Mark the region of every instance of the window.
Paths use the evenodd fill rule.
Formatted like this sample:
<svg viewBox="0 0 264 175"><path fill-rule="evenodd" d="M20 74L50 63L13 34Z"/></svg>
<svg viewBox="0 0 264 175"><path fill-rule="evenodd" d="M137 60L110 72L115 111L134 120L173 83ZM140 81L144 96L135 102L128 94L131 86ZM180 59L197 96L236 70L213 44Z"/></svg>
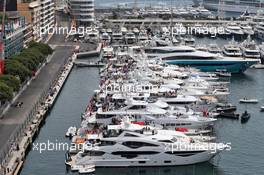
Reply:
<svg viewBox="0 0 264 175"><path fill-rule="evenodd" d="M112 152L113 155L121 155L119 156L127 158L129 159L137 157L139 155L146 155L157 154L160 152L152 151L115 151L117 152Z"/></svg>
<svg viewBox="0 0 264 175"><path fill-rule="evenodd" d="M164 163L171 163L171 161L169 160L165 160Z"/></svg>
<svg viewBox="0 0 264 175"><path fill-rule="evenodd" d="M89 151L84 153L83 154L82 152L81 157L90 156L101 156L105 154L105 152L101 151Z"/></svg>
<svg viewBox="0 0 264 175"><path fill-rule="evenodd" d="M164 153L168 154L172 154L176 156L186 157L194 155L199 153L206 152L204 151L200 150L202 151L169 151Z"/></svg>
<svg viewBox="0 0 264 175"><path fill-rule="evenodd" d="M159 146L154 144L143 142L138 142L130 141L126 141L128 142L123 142L122 145L132 148L134 148L134 149L146 146L154 147Z"/></svg>
<svg viewBox="0 0 264 175"><path fill-rule="evenodd" d="M127 133L123 136L132 137L138 137L138 136L128 133Z"/></svg>
<svg viewBox="0 0 264 175"><path fill-rule="evenodd" d="M98 146L111 146L116 144L116 142L112 141L104 141L102 140Z"/></svg>
<svg viewBox="0 0 264 175"><path fill-rule="evenodd" d="M137 163L142 164L146 163L146 161L140 161Z"/></svg>

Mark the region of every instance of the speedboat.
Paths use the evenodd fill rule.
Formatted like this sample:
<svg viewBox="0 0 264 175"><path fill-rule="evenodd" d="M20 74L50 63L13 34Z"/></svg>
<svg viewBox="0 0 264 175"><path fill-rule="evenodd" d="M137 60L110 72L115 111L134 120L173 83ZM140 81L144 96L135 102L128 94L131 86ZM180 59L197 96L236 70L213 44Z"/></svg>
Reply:
<svg viewBox="0 0 264 175"><path fill-rule="evenodd" d="M229 44L224 45L223 49L223 53L225 56L232 57L240 57L242 56L242 52L239 46L234 40L233 38L233 40L228 43Z"/></svg>
<svg viewBox="0 0 264 175"><path fill-rule="evenodd" d="M253 65L259 62L259 60L253 59L235 58L223 56L217 54L213 54L208 52L201 51L197 51L195 48L186 46L175 46L171 47L154 47L146 48L145 51L148 57L152 57L152 58L157 60L161 60L166 63L171 64L175 64L181 66L192 66L199 69L203 71L215 72L217 70L226 70L227 72L236 73L243 72L248 68ZM242 55L241 50L238 55Z"/></svg>
<svg viewBox="0 0 264 175"><path fill-rule="evenodd" d="M241 119L241 123L246 123L250 118L251 116L246 110L243 114L242 112Z"/></svg>
<svg viewBox="0 0 264 175"><path fill-rule="evenodd" d="M256 99L249 99L245 97L245 98L239 100L240 103L258 103L258 100Z"/></svg>
<svg viewBox="0 0 264 175"><path fill-rule="evenodd" d="M260 110L263 111L264 111L264 106L261 106Z"/></svg>
<svg viewBox="0 0 264 175"><path fill-rule="evenodd" d="M95 165L84 165L80 167L78 171L80 174L87 174L95 172Z"/></svg>
<svg viewBox="0 0 264 175"><path fill-rule="evenodd" d="M73 126L69 127L65 135L67 137L71 137L75 136L77 132L77 128L75 127L71 127Z"/></svg>

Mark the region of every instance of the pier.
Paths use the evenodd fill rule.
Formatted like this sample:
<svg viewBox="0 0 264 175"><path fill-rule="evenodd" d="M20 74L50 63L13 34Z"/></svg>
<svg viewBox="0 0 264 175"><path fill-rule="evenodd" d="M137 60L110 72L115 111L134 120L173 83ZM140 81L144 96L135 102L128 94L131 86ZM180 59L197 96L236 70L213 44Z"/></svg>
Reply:
<svg viewBox="0 0 264 175"><path fill-rule="evenodd" d="M76 65L78 67L104 67L105 65L105 64L98 62L90 62L77 60L75 62L74 60L74 65Z"/></svg>
<svg viewBox="0 0 264 175"><path fill-rule="evenodd" d="M157 26L168 25L172 24L173 25L181 23L184 25L191 25L199 23L199 24L206 25L204 24L213 25L217 25L217 26L221 25L225 25L231 22L229 21L231 20L221 20L211 19L201 20L195 19L191 20L187 19L168 19L166 20L158 18L148 18L144 19L107 19L105 23L111 26L118 25L127 26L132 25L130 26L136 25ZM233 22L235 22L239 24L246 21L238 20L237 20ZM257 22L249 21L252 25L255 25L256 23Z"/></svg>

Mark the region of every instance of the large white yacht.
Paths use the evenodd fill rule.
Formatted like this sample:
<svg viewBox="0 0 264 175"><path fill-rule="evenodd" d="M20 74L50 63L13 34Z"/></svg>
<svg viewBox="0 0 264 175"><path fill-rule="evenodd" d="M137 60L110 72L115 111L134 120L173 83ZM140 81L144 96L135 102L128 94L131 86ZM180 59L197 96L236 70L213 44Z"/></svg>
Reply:
<svg viewBox="0 0 264 175"><path fill-rule="evenodd" d="M104 137L95 140L90 142L88 141L84 143L84 149L77 154L68 158L65 163L71 166L82 165L86 165L93 161L96 167L107 167L152 166L160 166L185 165L198 163L208 161L221 151L228 149L228 145L215 143L209 143L196 141L180 132L173 132L162 130L154 130L151 132L147 132L149 130L141 131L141 133L126 131L121 132L113 130L106 133ZM92 149L85 149L86 148L94 148Z"/></svg>
<svg viewBox="0 0 264 175"><path fill-rule="evenodd" d="M246 10L250 13L256 14L258 11L263 14L264 12L263 13L264 2L261 0L235 0L237 1L229 0L223 0L221 6L222 7L219 7L221 1L219 0L193 0L193 2L198 6L201 2L204 6L204 7L210 10L214 10L216 11L220 9L218 8L221 8L225 11L227 12L231 12L242 13L246 11Z"/></svg>
<svg viewBox="0 0 264 175"><path fill-rule="evenodd" d="M252 65L257 63L259 61L254 59L249 59L239 58L242 56L242 52L240 50L239 46L235 53L231 52L223 52L229 54L226 56L222 56L218 54L214 54L207 52L201 51L197 51L195 48L186 46L175 46L173 47L154 47L146 48L145 51L148 57L150 57L154 59L161 60L166 63L171 64L175 64L181 66L192 66L199 69L203 71L207 71L214 72L218 70L225 70L232 73L238 73L244 71ZM238 58L231 58L235 55L236 56L241 56Z"/></svg>
<svg viewBox="0 0 264 175"><path fill-rule="evenodd" d="M239 35L243 35L244 33L240 26L235 23L236 22L230 22L232 23L228 23L225 29L225 32L228 34Z"/></svg>

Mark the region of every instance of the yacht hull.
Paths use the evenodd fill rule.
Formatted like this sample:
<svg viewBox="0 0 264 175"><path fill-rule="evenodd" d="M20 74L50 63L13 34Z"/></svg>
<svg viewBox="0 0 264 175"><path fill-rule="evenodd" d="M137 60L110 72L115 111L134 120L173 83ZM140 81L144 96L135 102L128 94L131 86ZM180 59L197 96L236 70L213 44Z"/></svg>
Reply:
<svg viewBox="0 0 264 175"><path fill-rule="evenodd" d="M248 68L253 65L258 63L258 60L253 60L243 61L245 60L237 61L239 60L233 61L226 61L222 60L218 61L214 60L182 60L179 59L175 60L167 60L166 63L171 64L175 64L181 66L191 66L200 69L201 71L214 72L218 70L225 70L231 73L239 73L243 72Z"/></svg>
<svg viewBox="0 0 264 175"><path fill-rule="evenodd" d="M181 156L177 156L174 154L166 154L162 153L150 156L139 156L136 158L131 158L127 159L115 156L105 156L101 157L93 156L86 156L82 162L88 162L92 161L95 165L97 167L142 167L163 166L170 166L187 165L199 163L204 162L206 162L213 158L216 154L209 151L206 151L201 153L189 156L182 156L183 154Z"/></svg>

